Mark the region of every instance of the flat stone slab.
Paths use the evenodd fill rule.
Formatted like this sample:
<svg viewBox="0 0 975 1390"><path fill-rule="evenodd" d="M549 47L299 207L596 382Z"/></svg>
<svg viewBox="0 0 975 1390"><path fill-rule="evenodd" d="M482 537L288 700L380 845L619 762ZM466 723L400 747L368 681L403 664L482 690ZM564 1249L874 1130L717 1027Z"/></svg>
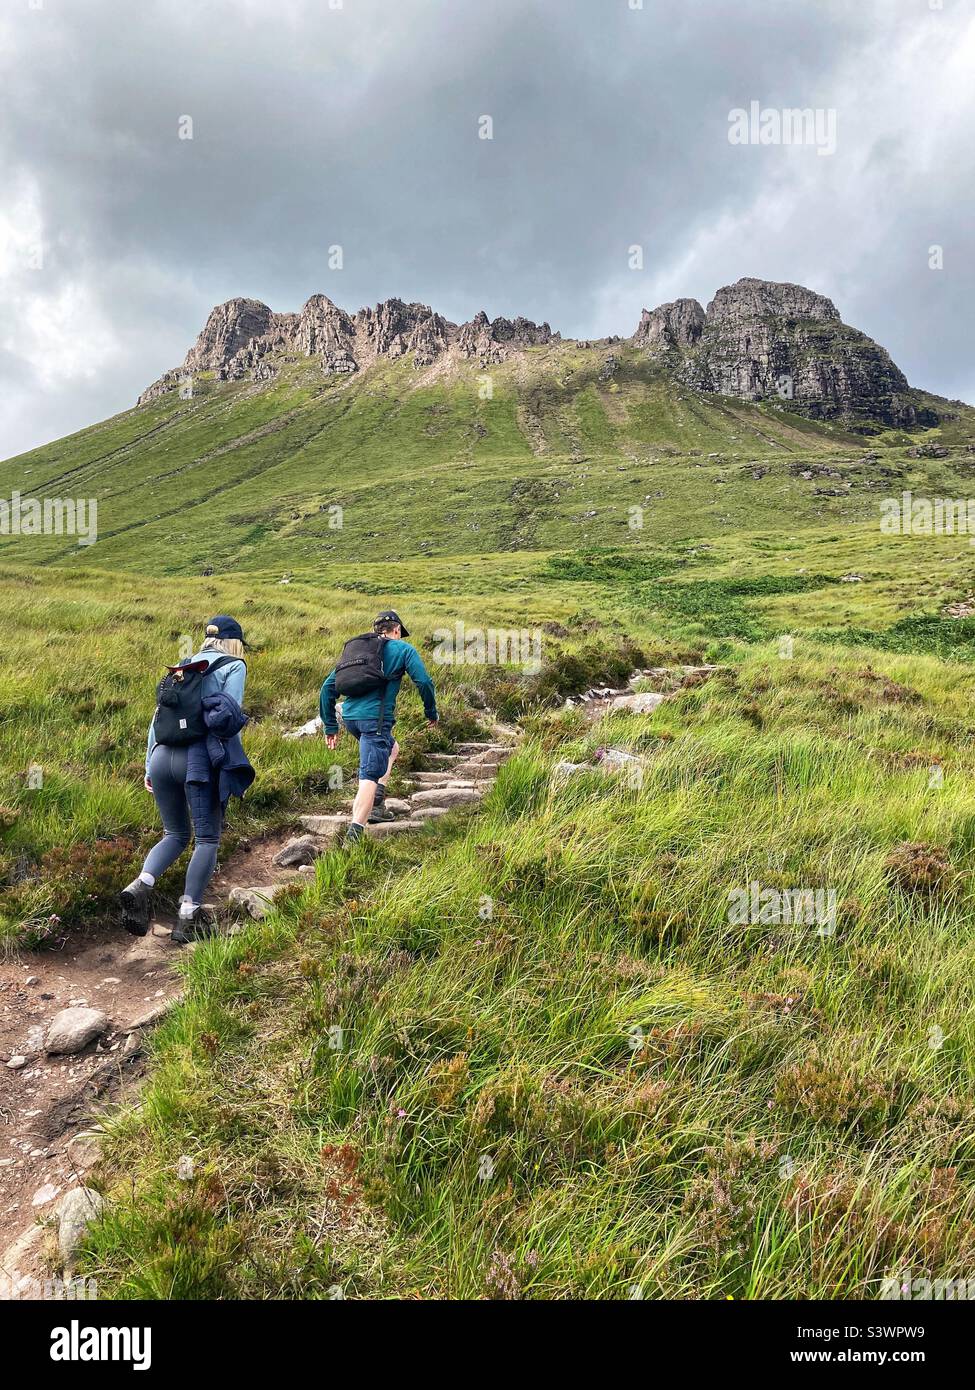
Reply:
<svg viewBox="0 0 975 1390"><path fill-rule="evenodd" d="M348 825L350 818L349 814L333 814L323 815L303 815L299 817L299 821L303 828L312 835L324 838L333 839L341 829Z"/></svg>
<svg viewBox="0 0 975 1390"><path fill-rule="evenodd" d="M480 782L494 780L497 773L497 767L488 765L474 764L461 764L454 769L458 779L476 781Z"/></svg>
<svg viewBox="0 0 975 1390"><path fill-rule="evenodd" d="M641 714L653 713L666 698L664 694L656 692L644 692L618 696L612 699L610 703L610 709L613 713L617 711Z"/></svg>
<svg viewBox="0 0 975 1390"><path fill-rule="evenodd" d="M454 746L457 752L468 756L488 752L509 755L512 751L509 745L498 743L461 742Z"/></svg>
<svg viewBox="0 0 975 1390"><path fill-rule="evenodd" d="M450 807L430 806L417 807L413 812L413 819L417 821L424 821L431 820L449 813Z"/></svg>
<svg viewBox="0 0 975 1390"><path fill-rule="evenodd" d="M449 764L459 762L464 760L464 755L457 753L432 753L428 755L429 761L436 763L445 763Z"/></svg>
<svg viewBox="0 0 975 1390"><path fill-rule="evenodd" d="M371 838L384 838L393 835L422 828L422 823L418 824L414 819L399 820L366 825L366 834Z"/></svg>
<svg viewBox="0 0 975 1390"><path fill-rule="evenodd" d="M441 789L416 792L411 799L414 808L429 806L449 808L455 806L467 804L480 800L482 793L474 788L456 787L449 787Z"/></svg>

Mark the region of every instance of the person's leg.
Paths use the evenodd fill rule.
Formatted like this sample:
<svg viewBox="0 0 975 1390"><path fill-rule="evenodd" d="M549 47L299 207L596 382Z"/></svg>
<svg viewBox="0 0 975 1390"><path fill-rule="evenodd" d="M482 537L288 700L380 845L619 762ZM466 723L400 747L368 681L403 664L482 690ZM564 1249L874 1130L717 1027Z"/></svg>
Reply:
<svg viewBox="0 0 975 1390"><path fill-rule="evenodd" d="M400 747L397 741L394 739L390 752L388 765L386 773L379 779L379 785L386 787L388 783L392 770L400 751Z"/></svg>
<svg viewBox="0 0 975 1390"><path fill-rule="evenodd" d="M223 821L222 809L219 804L217 784L213 784L209 789L203 786L196 788L190 798L190 808L193 819L195 840L194 849L187 868L184 892L180 908L182 915L191 915L195 909L201 906L216 868Z"/></svg>
<svg viewBox="0 0 975 1390"><path fill-rule="evenodd" d="M388 782L399 751L399 744L394 739L389 756L387 770L379 779L376 786L373 808L369 818L369 823L378 823L395 819L393 814L385 809L385 799Z"/></svg>
<svg viewBox="0 0 975 1390"><path fill-rule="evenodd" d="M357 793L352 807L352 824L361 828L365 826L372 811L375 801L377 781L360 777Z"/></svg>
<svg viewBox="0 0 975 1390"><path fill-rule="evenodd" d="M360 761L359 770L359 787L353 804L351 824L346 838L350 844L361 838L375 803L379 780L389 771L392 741L389 729L383 729L374 721L357 721L359 734Z"/></svg>
<svg viewBox="0 0 975 1390"><path fill-rule="evenodd" d="M135 935L145 935L149 925L152 893L156 880L179 856L188 845L190 837L190 825L182 779L174 765L174 754L180 751L158 745L153 752L149 770L154 796L164 827L164 836L151 850L138 877L120 893L124 929Z"/></svg>
<svg viewBox="0 0 975 1390"><path fill-rule="evenodd" d="M186 758L185 749L157 745L152 754L149 772L154 797L162 819L165 833L163 837L149 852L143 866L143 875L148 875L153 883L171 866L189 844L191 836L190 818L184 790Z"/></svg>

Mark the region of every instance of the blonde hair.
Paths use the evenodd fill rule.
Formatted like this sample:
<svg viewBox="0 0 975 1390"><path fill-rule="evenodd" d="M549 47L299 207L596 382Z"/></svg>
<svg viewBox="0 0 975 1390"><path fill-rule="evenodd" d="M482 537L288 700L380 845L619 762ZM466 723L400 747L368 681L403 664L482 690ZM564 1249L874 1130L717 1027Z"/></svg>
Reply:
<svg viewBox="0 0 975 1390"><path fill-rule="evenodd" d="M236 658L242 659L244 655L244 645L239 639L226 638L222 639L218 637L218 628L213 624L209 624L206 630L206 638L200 650L207 651L217 651Z"/></svg>

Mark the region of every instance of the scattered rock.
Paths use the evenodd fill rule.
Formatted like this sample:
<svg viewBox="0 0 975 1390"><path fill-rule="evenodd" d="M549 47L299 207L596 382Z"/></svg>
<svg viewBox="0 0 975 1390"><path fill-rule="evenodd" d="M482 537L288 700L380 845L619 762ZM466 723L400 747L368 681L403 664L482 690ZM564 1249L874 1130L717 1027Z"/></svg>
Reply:
<svg viewBox="0 0 975 1390"><path fill-rule="evenodd" d="M313 864L322 852L321 842L309 834L291 841L287 844L274 856L272 863L279 867L294 867Z"/></svg>
<svg viewBox="0 0 975 1390"><path fill-rule="evenodd" d="M283 737L290 740L316 736L322 731L323 725L321 718L317 716L305 724L294 730L285 733Z"/></svg>
<svg viewBox="0 0 975 1390"><path fill-rule="evenodd" d="M68 1054L78 1052L106 1031L109 1021L107 1015L100 1010L77 1006L61 1010L53 1019L46 1035L45 1049L48 1054Z"/></svg>
<svg viewBox="0 0 975 1390"><path fill-rule="evenodd" d="M84 1131L72 1136L65 1146L65 1154L75 1170L85 1170L93 1167L100 1157L101 1149L101 1135L92 1131ZM136 1033L129 1036L138 1036Z"/></svg>
<svg viewBox="0 0 975 1390"><path fill-rule="evenodd" d="M273 884L259 887L238 887L231 890L230 901L235 906L243 907L251 917L260 920L267 916L271 909L274 901L288 886L287 884Z"/></svg>
<svg viewBox="0 0 975 1390"><path fill-rule="evenodd" d="M52 1183L48 1182L36 1190L32 1198L32 1206L36 1207L44 1205L53 1200L60 1193L60 1188Z"/></svg>
<svg viewBox="0 0 975 1390"><path fill-rule="evenodd" d="M6 1064L7 1068L11 1070L18 1070L24 1067L27 1063L27 1057L20 1055L10 1057Z"/></svg>
<svg viewBox="0 0 975 1390"><path fill-rule="evenodd" d="M183 994L177 994L171 997L153 1005L129 1023L122 1031L132 1034L139 1030L152 1025L159 1021L172 1007L181 1001Z"/></svg>
<svg viewBox="0 0 975 1390"><path fill-rule="evenodd" d="M78 1187L67 1192L59 1204L57 1210L59 1248L66 1267L71 1263L89 1223L100 1215L104 1209L104 1198L95 1190L85 1187Z"/></svg>

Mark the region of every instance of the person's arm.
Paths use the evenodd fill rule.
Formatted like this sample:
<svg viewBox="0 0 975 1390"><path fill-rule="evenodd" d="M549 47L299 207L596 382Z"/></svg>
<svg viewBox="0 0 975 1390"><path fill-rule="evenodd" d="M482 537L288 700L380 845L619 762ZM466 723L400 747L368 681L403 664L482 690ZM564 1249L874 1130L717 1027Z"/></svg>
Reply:
<svg viewBox="0 0 975 1390"><path fill-rule="evenodd" d="M425 718L430 722L437 722L438 718L434 685L426 670L419 653L413 647L408 647L405 666L406 672L410 677L421 696L423 702Z"/></svg>
<svg viewBox="0 0 975 1390"><path fill-rule="evenodd" d="M333 670L326 679L321 688L320 697L320 715L323 723L324 733L328 735L336 735L339 731L339 727L336 714L335 670Z"/></svg>
<svg viewBox="0 0 975 1390"><path fill-rule="evenodd" d="M149 783L149 765L152 753L155 747L157 742L154 730L154 717L149 728L147 745L145 769L145 774L146 782Z"/></svg>

